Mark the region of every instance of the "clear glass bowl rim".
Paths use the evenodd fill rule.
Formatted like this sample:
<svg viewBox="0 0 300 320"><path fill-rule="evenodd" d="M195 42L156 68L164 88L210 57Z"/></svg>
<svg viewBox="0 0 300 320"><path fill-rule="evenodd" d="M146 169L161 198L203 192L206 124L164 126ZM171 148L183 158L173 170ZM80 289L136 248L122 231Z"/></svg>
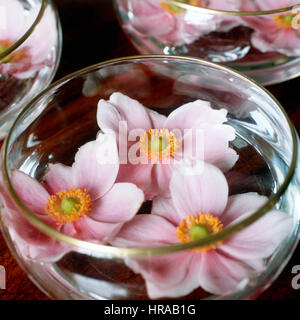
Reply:
<svg viewBox="0 0 300 320"><path fill-rule="evenodd" d="M48 236L74 247L104 255L108 255L117 258L127 257L136 258L155 256L177 252L205 246L224 240L253 223L273 208L287 188L293 177L295 172L298 156L298 144L296 131L291 121L283 108L277 99L261 85L250 78L230 68L198 58L182 56L154 55L139 55L113 59L98 63L79 70L66 76L55 82L41 92L30 102L21 111L11 127L3 144L1 155L2 161L2 173L5 185L9 194L19 209L30 223L39 230ZM14 130L23 114L39 101L43 96L56 87L60 87L65 82L97 69L121 63L127 62L131 62L166 61L187 62L196 63L222 70L230 73L234 76L249 82L250 85L255 86L261 91L265 93L275 103L282 113L289 126L292 139L293 147L291 163L283 182L276 193L271 196L266 203L250 216L236 224L225 228L218 233L187 243L157 247L141 248L124 248L98 244L74 238L60 232L38 219L35 214L25 206L17 195L10 180L7 164L8 150L9 143Z"/></svg>
<svg viewBox="0 0 300 320"><path fill-rule="evenodd" d="M180 2L176 0L163 0L177 6L183 9L196 11L198 13L214 15L216 14L220 15L224 15L245 16L258 16L275 14L288 12L289 11L293 11L291 10L295 9L298 5L300 9L300 1L299 4L282 8L279 8L275 10L259 11L230 11L206 8L191 4Z"/></svg>
<svg viewBox="0 0 300 320"><path fill-rule="evenodd" d="M19 39L13 44L3 52L0 55L0 63L1 65L1 60L5 58L6 56L10 54L23 44L29 37L33 32L43 17L44 14L49 1L50 0L42 0L41 7L38 14L36 18L32 24L29 28L23 35L20 39Z"/></svg>

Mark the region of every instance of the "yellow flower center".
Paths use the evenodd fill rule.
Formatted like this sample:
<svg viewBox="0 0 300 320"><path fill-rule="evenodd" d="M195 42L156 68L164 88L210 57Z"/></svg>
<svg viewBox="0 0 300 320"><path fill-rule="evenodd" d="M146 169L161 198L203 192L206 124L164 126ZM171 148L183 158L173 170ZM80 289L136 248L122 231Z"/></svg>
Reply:
<svg viewBox="0 0 300 320"><path fill-rule="evenodd" d="M166 160L175 155L175 151L179 148L178 142L173 132L166 129L150 129L141 136L140 141L140 151L145 154L155 163L161 160Z"/></svg>
<svg viewBox="0 0 300 320"><path fill-rule="evenodd" d="M77 221L81 218L86 216L86 213L90 211L92 203L90 199L90 195L86 191L86 189L82 190L83 189L73 187L68 190L64 190L57 193L51 196L47 203L45 210L47 214L48 214L56 221L58 225L64 225L70 222L72 223Z"/></svg>
<svg viewBox="0 0 300 320"><path fill-rule="evenodd" d="M223 226L218 218L210 214L205 214L201 212L195 215L191 215L181 221L180 225L177 228L177 237L179 241L183 243L187 243L192 241L201 239L211 234L219 233L223 228ZM203 251L201 252L206 252L209 250L216 249L217 246L223 244L220 240L219 242L204 247L193 249L193 251L198 252Z"/></svg>
<svg viewBox="0 0 300 320"><path fill-rule="evenodd" d="M280 28L292 28L292 23L294 18L296 17L297 13L293 13L289 14L283 15L278 15L274 17L273 18L273 19Z"/></svg>
<svg viewBox="0 0 300 320"><path fill-rule="evenodd" d="M29 57L26 53L24 49L19 49L10 54L0 61L0 65L2 63L12 63L17 62L25 58L27 58ZM13 43L9 41L5 40L4 41L0 41L0 54L6 51Z"/></svg>
<svg viewBox="0 0 300 320"><path fill-rule="evenodd" d="M185 9L184 9L173 4L168 4L164 2L160 2L159 4L163 9L172 14L176 14L180 13L185 12ZM180 2L196 6L201 6L201 0L178 0L176 1Z"/></svg>

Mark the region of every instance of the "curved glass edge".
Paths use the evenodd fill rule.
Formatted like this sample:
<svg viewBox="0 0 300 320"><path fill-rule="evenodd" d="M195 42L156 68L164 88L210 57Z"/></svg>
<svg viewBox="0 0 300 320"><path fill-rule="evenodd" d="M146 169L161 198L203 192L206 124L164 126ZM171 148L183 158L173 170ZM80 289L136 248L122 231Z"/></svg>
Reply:
<svg viewBox="0 0 300 320"><path fill-rule="evenodd" d="M224 240L230 237L256 221L273 208L287 188L294 175L298 156L297 133L291 121L283 108L277 99L262 86L250 78L228 67L223 66L197 58L181 56L151 55L139 55L113 59L96 64L80 70L64 77L54 83L44 90L38 95L23 109L14 122L4 142L2 152L2 173L5 184L10 195L18 207L32 225L47 235L67 244L88 251L119 258L127 257L136 258L155 256L182 251L205 246ZM126 61L135 61L142 62L150 59L159 60L173 60L189 62L195 62L226 71L244 80L257 87L273 100L282 113L288 124L293 143L293 150L291 163L283 183L278 189L278 191L270 197L266 203L250 216L236 224L225 228L220 232L192 242L161 247L137 248L123 248L97 244L74 238L61 233L40 220L29 210L24 205L17 195L10 180L7 165L7 156L8 148L13 131L19 120L26 111L46 93L55 87L60 85L74 77L92 70L98 67L105 66Z"/></svg>
<svg viewBox="0 0 300 320"><path fill-rule="evenodd" d="M26 41L33 32L41 20L43 16L47 6L49 2L49 0L42 0L42 2L41 7L37 16L34 22L31 26L20 39L19 39L12 45L3 52L0 55L0 63L1 65L1 60L14 51L22 44Z"/></svg>
<svg viewBox="0 0 300 320"><path fill-rule="evenodd" d="M164 0L166 1L173 5L175 5L183 9L190 10L194 10L200 13L213 15L216 14L228 15L241 16L253 16L268 15L290 11L294 9L296 5L291 6L277 9L276 10L260 11L229 11L214 9L204 8L196 5L190 4L185 3L174 0Z"/></svg>

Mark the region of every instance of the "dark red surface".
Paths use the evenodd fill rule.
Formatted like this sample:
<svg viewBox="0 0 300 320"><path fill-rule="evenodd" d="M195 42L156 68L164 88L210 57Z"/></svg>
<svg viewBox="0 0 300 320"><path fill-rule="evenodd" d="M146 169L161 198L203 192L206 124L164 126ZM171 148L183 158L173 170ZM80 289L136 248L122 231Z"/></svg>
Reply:
<svg viewBox="0 0 300 320"><path fill-rule="evenodd" d="M58 79L69 73L92 64L113 58L138 54L122 31L118 23L110 0L53 0L59 11L62 24L64 38L62 60L58 71L56 77ZM0 234L0 265L4 266L6 270L6 290L0 290L0 300L26 300L30 299L45 300L49 298L35 286L17 264L11 255L3 239ZM292 269L294 265L300 265L300 246L298 246L292 258L284 270L272 286L259 296L258 299L300 299L300 290L293 290L291 283L293 278ZM296 128L300 133L300 101L299 96L300 78L277 85L268 88L282 104L286 109Z"/></svg>

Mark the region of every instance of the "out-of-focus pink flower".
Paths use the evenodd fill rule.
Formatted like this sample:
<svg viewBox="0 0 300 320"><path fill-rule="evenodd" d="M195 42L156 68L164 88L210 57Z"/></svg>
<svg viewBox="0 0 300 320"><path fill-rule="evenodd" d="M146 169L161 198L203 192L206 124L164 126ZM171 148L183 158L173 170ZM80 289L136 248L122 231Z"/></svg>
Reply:
<svg viewBox="0 0 300 320"><path fill-rule="evenodd" d="M137 273L141 274L145 280L149 297L153 298L185 296L200 286L208 292L218 294L228 294L245 285L250 278L256 276L263 271L265 266L264 259L270 256L291 230L292 220L287 214L273 209L260 219L227 240L202 248L188 250L178 253L140 259L127 260L127 264ZM170 184L171 198L157 198L153 201L152 214L135 216L129 223L125 224L112 243L122 247L156 247L190 242L218 232L224 228L244 219L264 204L268 199L255 193L246 193L228 197L228 187L226 179L219 169L209 164L205 164L202 173L195 171L193 165L182 166L174 171Z"/></svg>
<svg viewBox="0 0 300 320"><path fill-rule="evenodd" d="M134 183L144 191L148 200L156 196L169 194L169 183L173 168L185 158L194 158L206 161L214 164L226 171L232 168L238 158L236 152L229 145L229 141L235 140L235 130L230 126L223 123L227 121L227 111L223 109L218 110L212 109L209 102L198 100L184 105L171 112L167 117L145 107L137 101L119 93L113 93L108 101L101 99L98 104L97 120L100 128L103 132L109 133L113 132L118 140L120 159L120 166L118 181L123 182L128 181ZM125 122L126 128L120 126ZM136 142L137 136L141 139ZM130 142L132 136L134 142Z"/></svg>
<svg viewBox="0 0 300 320"><path fill-rule="evenodd" d="M300 20L296 18L299 13L299 8L294 10L285 13L271 14L273 15L254 16L245 17L245 22L254 29L254 31L251 40L253 46L262 52L277 52L289 56L296 56L300 55L300 24L297 28L294 24L295 19ZM299 0L280 0L276 1L270 0L266 0L262 1L258 0L252 1L244 1L243 10L248 11L263 11L274 10L299 4Z"/></svg>
<svg viewBox="0 0 300 320"><path fill-rule="evenodd" d="M190 44L201 36L216 30L223 31L228 30L236 25L237 21L236 17L231 17L224 15L213 15L191 9L186 10L175 5L162 0L147 0L143 1L137 0L119 0L118 2L121 8L128 14L129 20L124 26L125 28L141 37L151 37L169 46L179 46L185 44ZM202 0L190 1L179 1L189 4L194 4L208 8L212 6L220 5L220 9L224 8L222 1L210 0ZM238 10L236 4L231 1L225 6L227 10ZM223 24L222 30L218 30L222 22Z"/></svg>
<svg viewBox="0 0 300 320"><path fill-rule="evenodd" d="M12 53L5 58L0 65L0 74L9 74L21 79L31 77L37 71L46 65L52 65L54 62L54 48L57 37L57 29L55 17L53 10L48 5L41 20L27 40L22 44ZM25 10L20 1L14 0L0 0L0 54L21 38L31 26L37 17L40 10L40 6L36 6L29 10Z"/></svg>
<svg viewBox="0 0 300 320"><path fill-rule="evenodd" d="M21 171L13 170L11 174L12 184L23 204L30 210L42 221L63 233L77 238L98 243L106 243L119 231L123 224L131 219L137 212L144 200L143 192L131 183L115 183L119 167L117 149L115 139L109 135L100 135L96 141L89 142L81 147L75 156L75 161L71 167L60 164L50 164L49 169L41 183ZM16 208L8 197L4 197L4 202L7 209L9 223L16 234L17 247L21 248L23 254L27 252L28 258L37 259L55 260L68 250L66 246L47 236L33 227ZM99 166L99 161L103 163Z"/></svg>

